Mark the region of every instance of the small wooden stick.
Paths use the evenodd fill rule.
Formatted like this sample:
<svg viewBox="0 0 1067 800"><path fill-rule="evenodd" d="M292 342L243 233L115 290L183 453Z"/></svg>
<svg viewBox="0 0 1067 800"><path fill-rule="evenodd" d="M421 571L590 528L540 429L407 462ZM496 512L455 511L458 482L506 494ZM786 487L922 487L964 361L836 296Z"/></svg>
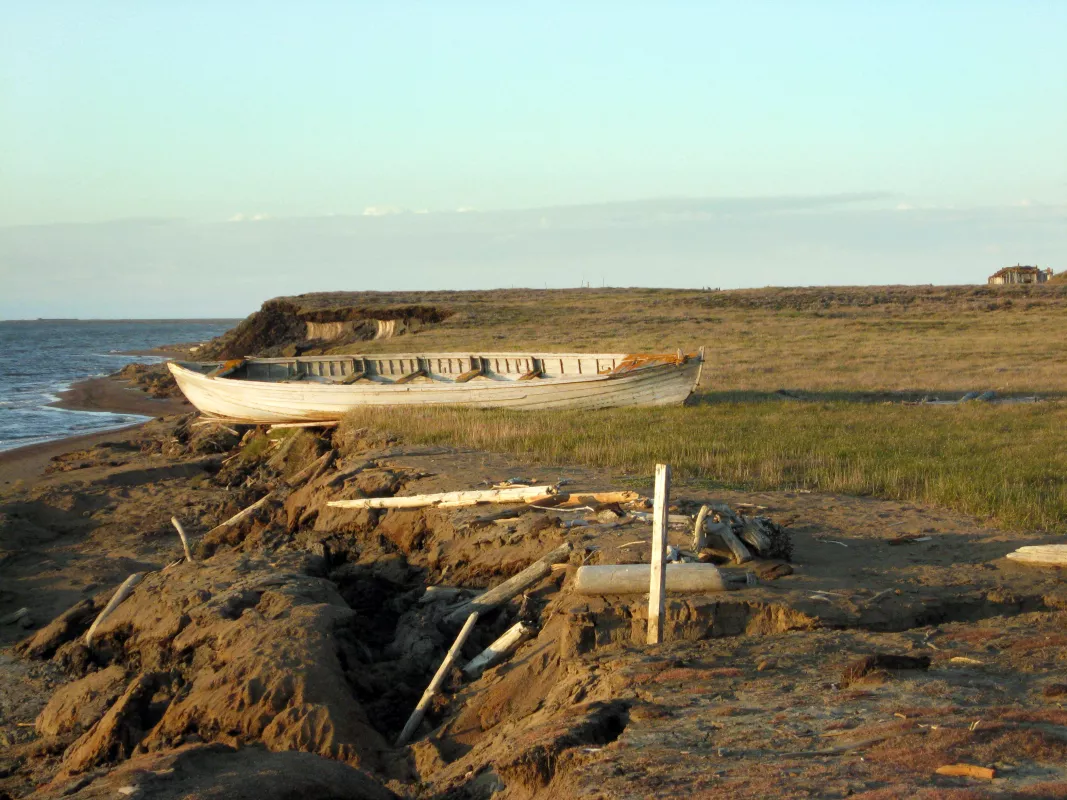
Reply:
<svg viewBox="0 0 1067 800"><path fill-rule="evenodd" d="M92 623L85 636L85 645L90 645L94 634L99 625L104 621L133 590L147 573L139 572L130 575L118 588L104 608Z"/></svg>
<svg viewBox="0 0 1067 800"><path fill-rule="evenodd" d="M186 560L190 563L194 561L193 557L191 553L187 536L180 522L176 517L172 516L171 521L177 531L182 543Z"/></svg>
<svg viewBox="0 0 1067 800"><path fill-rule="evenodd" d="M656 464L653 530L648 613L647 644L658 644L662 642L662 621L665 605L665 573L668 515L671 470L668 464Z"/></svg>
<svg viewBox="0 0 1067 800"><path fill-rule="evenodd" d="M444 681L450 669L478 619L478 611L470 614L451 647L398 737L396 741L396 746L401 747L405 745L421 722L432 699Z"/></svg>
<svg viewBox="0 0 1067 800"><path fill-rule="evenodd" d="M700 552L706 545L705 521L710 509L708 505L702 505L699 511L694 525L693 542L692 548L694 552Z"/></svg>
<svg viewBox="0 0 1067 800"><path fill-rule="evenodd" d="M272 497L273 493L269 493L262 498L222 523L216 526L204 535L209 535L239 522L251 515L268 501Z"/></svg>

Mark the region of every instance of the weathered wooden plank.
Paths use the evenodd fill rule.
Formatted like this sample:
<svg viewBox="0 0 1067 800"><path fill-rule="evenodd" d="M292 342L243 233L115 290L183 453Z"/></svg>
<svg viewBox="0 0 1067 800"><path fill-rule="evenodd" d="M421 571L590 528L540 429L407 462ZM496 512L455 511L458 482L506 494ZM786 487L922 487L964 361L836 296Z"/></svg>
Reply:
<svg viewBox="0 0 1067 800"><path fill-rule="evenodd" d="M458 491L399 497L363 498L345 500L329 501L327 505L333 507L354 509L373 508L414 508L435 506L442 507L455 507L485 503L516 503L556 494L555 486L549 485L530 487L519 487L500 489Z"/></svg>

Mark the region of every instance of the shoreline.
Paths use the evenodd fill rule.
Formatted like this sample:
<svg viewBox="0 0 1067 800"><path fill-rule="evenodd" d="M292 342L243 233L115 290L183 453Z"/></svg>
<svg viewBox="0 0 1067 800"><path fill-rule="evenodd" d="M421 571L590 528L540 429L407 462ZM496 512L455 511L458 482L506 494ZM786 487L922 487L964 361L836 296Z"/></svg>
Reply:
<svg viewBox="0 0 1067 800"><path fill-rule="evenodd" d="M0 452L0 485L9 484L19 480L29 481L38 478L51 460L56 456L79 449L86 449L115 436L139 428L154 418L185 413L193 407L183 399L172 398L162 399L149 397L143 390L130 387L128 381L108 376L77 381L58 395L59 399L47 406L69 411L141 415L147 419L131 423L121 423L106 429L22 445Z"/></svg>

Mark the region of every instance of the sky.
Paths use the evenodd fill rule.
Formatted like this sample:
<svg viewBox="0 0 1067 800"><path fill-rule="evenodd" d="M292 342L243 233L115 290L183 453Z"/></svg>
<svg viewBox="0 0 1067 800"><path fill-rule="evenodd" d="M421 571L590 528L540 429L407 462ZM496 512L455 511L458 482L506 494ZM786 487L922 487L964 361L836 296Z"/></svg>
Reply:
<svg viewBox="0 0 1067 800"><path fill-rule="evenodd" d="M600 285L719 286L980 282L999 267L1020 262L1067 270L1067 4L1060 0L687 2L303 2L54 2L0 4L0 317L241 316L274 295L321 290Z"/></svg>

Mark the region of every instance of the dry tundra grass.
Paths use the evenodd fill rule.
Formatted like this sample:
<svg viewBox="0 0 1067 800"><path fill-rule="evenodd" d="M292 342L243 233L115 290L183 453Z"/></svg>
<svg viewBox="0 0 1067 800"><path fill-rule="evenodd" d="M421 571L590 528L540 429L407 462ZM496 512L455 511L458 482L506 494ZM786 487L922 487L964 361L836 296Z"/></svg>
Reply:
<svg viewBox="0 0 1067 800"><path fill-rule="evenodd" d="M658 351L707 346L708 360L694 406L672 409L614 410L591 414L479 412L448 409L368 410L353 415L352 423L385 427L419 441L446 442L515 453L547 462L596 464L648 474L656 461L670 461L679 474L718 485L752 489L800 488L902 499L939 505L986 517L1003 526L1067 530L1067 403L1057 399L1067 397L1067 284L1049 286L867 287L772 289L738 291L626 289L307 295L293 300L310 307L414 303L442 306L453 313L448 319L412 336L348 346L347 351L517 350ZM930 395L958 397L966 391L990 389L1016 395L1039 394L1053 401L1030 405L903 406L899 400ZM806 398L801 402L774 393L783 387Z"/></svg>

